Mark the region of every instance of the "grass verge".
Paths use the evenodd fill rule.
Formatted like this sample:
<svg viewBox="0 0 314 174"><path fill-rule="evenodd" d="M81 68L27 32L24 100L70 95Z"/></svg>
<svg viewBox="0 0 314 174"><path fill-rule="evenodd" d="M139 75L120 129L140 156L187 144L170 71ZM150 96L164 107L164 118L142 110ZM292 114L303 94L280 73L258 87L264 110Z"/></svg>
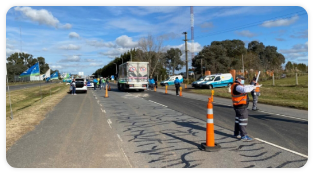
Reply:
<svg viewBox="0 0 314 174"><path fill-rule="evenodd" d="M34 87L21 90L10 91L11 103L13 115L13 119L10 118L11 112L10 113L9 97L7 92L6 101L6 151L20 138L25 134L32 130L44 119L46 114L53 109L56 104L60 102L65 95L67 95L67 91L70 90L68 86L62 83L58 83L49 85L41 86L41 93L40 91L40 87Z"/></svg>

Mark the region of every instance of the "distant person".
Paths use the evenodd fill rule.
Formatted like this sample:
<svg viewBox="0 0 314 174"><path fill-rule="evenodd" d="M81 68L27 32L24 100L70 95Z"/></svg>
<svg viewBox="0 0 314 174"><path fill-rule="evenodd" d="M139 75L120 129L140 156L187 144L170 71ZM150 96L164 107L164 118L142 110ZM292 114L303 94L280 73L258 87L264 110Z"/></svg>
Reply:
<svg viewBox="0 0 314 174"><path fill-rule="evenodd" d="M100 79L98 76L97 81L98 81L97 84L97 89L99 87L99 83Z"/></svg>
<svg viewBox="0 0 314 174"><path fill-rule="evenodd" d="M96 78L93 79L94 86L94 90L96 90L97 84L98 82Z"/></svg>
<svg viewBox="0 0 314 174"><path fill-rule="evenodd" d="M106 80L106 85L108 89L109 81L109 77L107 77Z"/></svg>
<svg viewBox="0 0 314 174"><path fill-rule="evenodd" d="M177 76L174 82L176 90L176 95L179 96L179 93L178 93L180 86L180 82Z"/></svg>
<svg viewBox="0 0 314 174"><path fill-rule="evenodd" d="M237 75L234 82L231 87L231 91L233 106L234 109L236 114L235 119L234 135L236 138L240 138L243 140L250 141L253 139L248 136L246 131L246 127L248 123L248 112L247 108L249 104L249 97L247 93L248 93L261 86L255 85L257 86L248 85L244 86L244 82L245 78L241 75Z"/></svg>
<svg viewBox="0 0 314 174"><path fill-rule="evenodd" d="M71 83L72 91L71 90L72 94L72 95L76 95L76 83L74 78Z"/></svg>
<svg viewBox="0 0 314 174"><path fill-rule="evenodd" d="M257 107L258 98L260 95L260 88L258 87L256 87L256 89L252 91L251 90L251 94L253 99L253 105L252 110L255 111L259 110ZM253 86L259 85L256 81L256 77L253 77L252 81L251 81L250 85L254 85Z"/></svg>
<svg viewBox="0 0 314 174"><path fill-rule="evenodd" d="M105 78L102 78L101 81L102 88L105 88Z"/></svg>
<svg viewBox="0 0 314 174"><path fill-rule="evenodd" d="M99 87L101 91L102 83L102 77L100 77L99 83Z"/></svg>
<svg viewBox="0 0 314 174"><path fill-rule="evenodd" d="M153 78L151 77L153 76L150 76L149 83L149 85L152 91L154 88L155 82Z"/></svg>

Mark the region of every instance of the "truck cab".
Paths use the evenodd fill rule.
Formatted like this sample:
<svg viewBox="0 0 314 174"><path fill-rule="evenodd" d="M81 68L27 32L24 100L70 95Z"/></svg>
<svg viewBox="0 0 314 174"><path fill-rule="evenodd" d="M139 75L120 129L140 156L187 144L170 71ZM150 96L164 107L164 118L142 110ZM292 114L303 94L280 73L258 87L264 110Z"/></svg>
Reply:
<svg viewBox="0 0 314 174"><path fill-rule="evenodd" d="M183 83L183 79L182 75L177 75L173 76L170 76L167 80L160 82L161 87L162 86L165 86L174 85L174 80L175 82L176 77L178 77L180 83Z"/></svg>

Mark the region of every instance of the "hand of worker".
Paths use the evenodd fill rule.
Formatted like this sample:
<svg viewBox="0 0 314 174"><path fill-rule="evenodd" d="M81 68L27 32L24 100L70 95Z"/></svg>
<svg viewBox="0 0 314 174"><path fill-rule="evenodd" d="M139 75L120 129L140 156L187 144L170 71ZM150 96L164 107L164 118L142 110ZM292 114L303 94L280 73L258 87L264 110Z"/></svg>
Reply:
<svg viewBox="0 0 314 174"><path fill-rule="evenodd" d="M256 87L261 87L262 85L263 84L259 85L256 85Z"/></svg>

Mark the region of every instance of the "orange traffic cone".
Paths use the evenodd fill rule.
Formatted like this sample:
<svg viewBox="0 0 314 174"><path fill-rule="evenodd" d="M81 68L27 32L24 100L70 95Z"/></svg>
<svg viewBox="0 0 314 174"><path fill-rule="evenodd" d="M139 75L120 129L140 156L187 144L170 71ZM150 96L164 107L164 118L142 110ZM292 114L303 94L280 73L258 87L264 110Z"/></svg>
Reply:
<svg viewBox="0 0 314 174"><path fill-rule="evenodd" d="M108 97L108 93L107 86L106 84L106 88L105 97L107 98Z"/></svg>
<svg viewBox="0 0 314 174"><path fill-rule="evenodd" d="M167 94L167 84L165 87L165 94Z"/></svg>
<svg viewBox="0 0 314 174"><path fill-rule="evenodd" d="M110 85L108 85L109 87L108 91L111 91L111 89Z"/></svg>
<svg viewBox="0 0 314 174"><path fill-rule="evenodd" d="M182 96L182 87L180 87L180 96Z"/></svg>
<svg viewBox="0 0 314 174"><path fill-rule="evenodd" d="M187 89L187 84L185 84L185 89Z"/></svg>
<svg viewBox="0 0 314 174"><path fill-rule="evenodd" d="M214 134L214 124L213 113L213 109L212 98L207 98L209 99L207 107L207 116L206 133L206 143L201 143L202 148L206 151L211 152L218 151L222 148L221 147L220 145L215 143Z"/></svg>
<svg viewBox="0 0 314 174"><path fill-rule="evenodd" d="M156 86L154 86L154 90L156 93Z"/></svg>

